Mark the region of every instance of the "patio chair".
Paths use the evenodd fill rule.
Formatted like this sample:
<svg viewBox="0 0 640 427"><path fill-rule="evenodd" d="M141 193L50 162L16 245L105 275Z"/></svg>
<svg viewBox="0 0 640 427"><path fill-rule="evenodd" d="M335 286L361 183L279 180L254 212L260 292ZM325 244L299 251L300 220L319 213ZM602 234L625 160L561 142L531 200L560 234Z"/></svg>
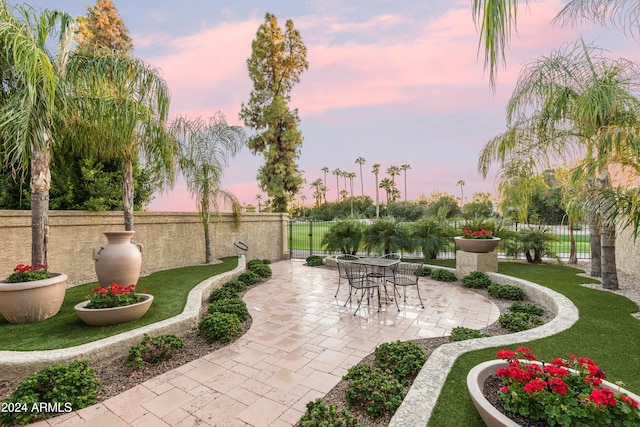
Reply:
<svg viewBox="0 0 640 427"><path fill-rule="evenodd" d="M420 263L398 263L393 270L393 277L385 279L386 281L394 285L394 297L396 294L400 297L400 294L396 287L403 287L404 301L406 306L406 288L410 286L415 286L417 290L418 298L423 309L424 305L420 295L418 283L419 279L418 273L424 265ZM397 308L399 312L398 298L395 298Z"/></svg>
<svg viewBox="0 0 640 427"><path fill-rule="evenodd" d="M354 313L354 317L356 315L366 294L367 298L367 302L370 306L370 300L373 290L377 291L378 301L378 311L380 311L381 304L380 299L379 283L375 280L373 280L367 275L366 266L345 262L343 266L346 272L346 276L350 287L350 292L349 299L345 302L345 306L350 301L355 290L356 298L360 289L361 293L357 307Z"/></svg>
<svg viewBox="0 0 640 427"><path fill-rule="evenodd" d="M339 274L338 288L334 296L337 297L340 287L342 278L348 279L346 271L344 265L349 262L361 258L357 256L349 254L342 254L335 257L335 258Z"/></svg>

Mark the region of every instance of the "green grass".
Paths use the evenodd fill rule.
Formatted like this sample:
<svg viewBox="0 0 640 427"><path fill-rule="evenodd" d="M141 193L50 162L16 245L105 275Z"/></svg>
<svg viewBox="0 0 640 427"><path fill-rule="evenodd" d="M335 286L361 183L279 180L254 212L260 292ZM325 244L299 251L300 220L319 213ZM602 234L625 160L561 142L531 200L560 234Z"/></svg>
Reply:
<svg viewBox="0 0 640 427"><path fill-rule="evenodd" d="M193 266L161 271L139 279L137 286L138 291L153 294L155 299L148 312L141 319L123 324L101 327L87 326L78 318L73 308L75 304L86 300L90 291L98 283L89 283L67 289L63 306L57 315L44 321L27 324L10 324L0 315L0 350L14 350L22 351L58 349L83 344L137 328L169 318L181 313L184 308L190 290L207 278L232 270L237 267L237 257L222 258L223 264Z"/></svg>
<svg viewBox="0 0 640 427"><path fill-rule="evenodd" d="M640 322L629 314L638 310L636 304L624 297L612 293L581 287L579 283L597 283L597 281L577 276L580 270L564 266L552 265L536 265L504 262L499 264L499 273L521 278L540 284L567 296L579 309L580 318L570 329L547 338L506 346L511 349L521 345L528 347L537 355L539 360L549 360L554 357L565 357L572 354L592 358L607 374L607 379L612 382L620 380L624 382L626 388L635 393L640 392L640 364L634 362L640 352ZM496 359L495 353L503 347L495 347L463 354L455 363L450 373L428 424L429 427L448 426L457 426L480 427L484 426L471 401L466 386L466 375L472 367L483 361ZM447 260L436 263L440 265L453 266L456 261Z"/></svg>

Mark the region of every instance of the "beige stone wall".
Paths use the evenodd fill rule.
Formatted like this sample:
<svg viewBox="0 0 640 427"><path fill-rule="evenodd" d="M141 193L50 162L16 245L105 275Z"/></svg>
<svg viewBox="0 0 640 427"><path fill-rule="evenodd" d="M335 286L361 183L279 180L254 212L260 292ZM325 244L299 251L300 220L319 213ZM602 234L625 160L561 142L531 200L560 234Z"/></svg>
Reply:
<svg viewBox="0 0 640 427"><path fill-rule="evenodd" d="M102 231L124 230L123 212L49 211L49 226L48 263L51 271L65 272L73 282L96 281L91 250L95 245L108 243ZM134 212L135 241L144 246L142 270L147 271L204 263L205 256L203 227L196 213L170 212ZM287 215L278 213L245 213L240 220L240 224L236 226L233 214L223 214L215 218L211 228L213 259L236 254L233 242L239 240L249 244L247 259L259 258L277 260L288 258L287 239ZM18 263L31 263L31 220L30 211L0 211L0 278L7 277Z"/></svg>
<svg viewBox="0 0 640 427"><path fill-rule="evenodd" d="M616 259L617 269L632 276L640 278L640 235L637 241L634 241L632 230L628 229L619 231L616 241ZM636 288L640 289L640 284L635 284Z"/></svg>

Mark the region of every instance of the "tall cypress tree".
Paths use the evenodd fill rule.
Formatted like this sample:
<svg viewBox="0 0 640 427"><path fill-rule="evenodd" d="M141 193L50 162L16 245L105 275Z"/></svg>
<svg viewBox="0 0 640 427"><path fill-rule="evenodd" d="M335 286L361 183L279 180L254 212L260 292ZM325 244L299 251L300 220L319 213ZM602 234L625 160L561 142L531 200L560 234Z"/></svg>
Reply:
<svg viewBox="0 0 640 427"><path fill-rule="evenodd" d="M292 20L286 20L284 34L280 28L275 15L267 13L264 22L259 28L252 44L252 55L247 61L249 75L254 84L248 104L243 104L239 115L247 127L254 129L258 132L248 140L247 144L253 154L262 153L266 163L259 169L257 177L260 183L260 188L267 193L272 200L275 211L286 212L290 200L300 189L304 182L296 161L299 156L302 143L302 135L298 129L299 119L297 109L291 110L288 105L291 99L290 92L300 80L301 73L309 67L306 58L307 51L300 34L295 28Z"/></svg>

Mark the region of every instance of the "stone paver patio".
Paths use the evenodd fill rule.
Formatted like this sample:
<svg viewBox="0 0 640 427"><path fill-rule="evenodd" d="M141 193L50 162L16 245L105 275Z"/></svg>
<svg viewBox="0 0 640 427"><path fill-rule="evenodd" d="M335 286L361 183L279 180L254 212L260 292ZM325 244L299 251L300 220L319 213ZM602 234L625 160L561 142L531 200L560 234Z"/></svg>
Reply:
<svg viewBox="0 0 640 427"><path fill-rule="evenodd" d="M290 426L296 423L304 412L307 402L323 396L335 386L350 367L356 364L383 342L443 336L457 325L478 329L497 321L499 309L485 298L471 291L427 278L421 279L420 290L426 308L420 308L414 288L407 289L407 305L399 313L393 301L377 312L377 304L364 305L354 317L355 304L343 307L348 295L348 286L344 280L338 298L334 298L338 282L336 269L306 267L301 260L272 263L273 277L267 282L250 290L244 297L254 322L247 333L230 345L139 385L119 395L87 408L34 424L42 426L76 426L89 425L93 427L144 426Z"/></svg>

